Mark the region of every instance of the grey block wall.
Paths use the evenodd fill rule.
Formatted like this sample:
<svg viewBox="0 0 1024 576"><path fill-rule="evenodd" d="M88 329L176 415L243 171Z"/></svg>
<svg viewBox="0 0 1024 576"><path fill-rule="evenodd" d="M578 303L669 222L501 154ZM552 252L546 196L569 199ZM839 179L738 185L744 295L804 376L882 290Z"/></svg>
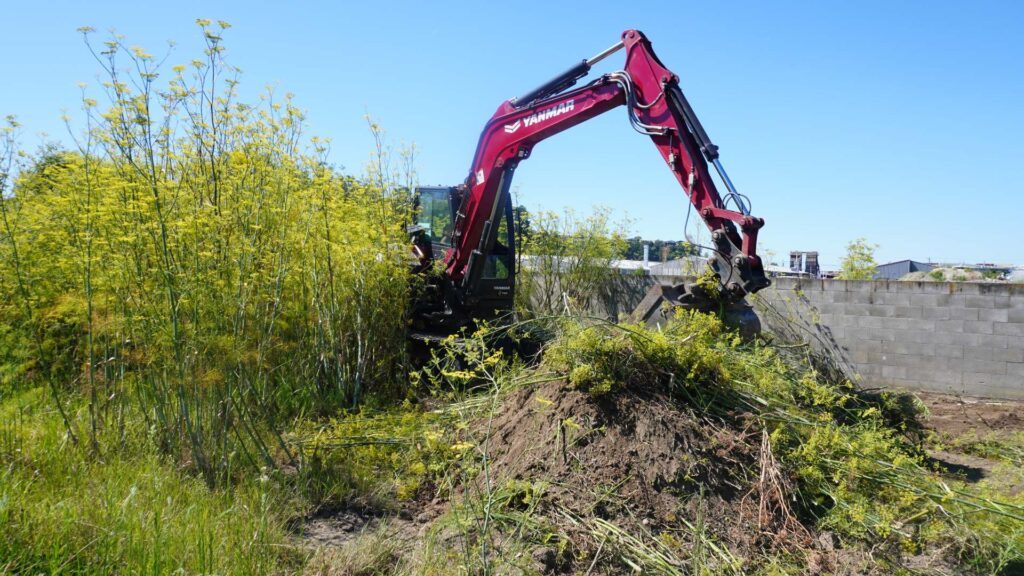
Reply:
<svg viewBox="0 0 1024 576"><path fill-rule="evenodd" d="M816 280L777 278L753 300L765 327L793 339L808 340L837 354L866 386L908 388L993 398L1024 399L1024 284Z"/></svg>
<svg viewBox="0 0 1024 576"><path fill-rule="evenodd" d="M792 342L807 342L824 351L846 373L858 379L862 387L896 387L991 398L1024 400L1024 284L816 280L774 277L772 286L751 297L765 330ZM659 277L626 273L619 275L588 304L591 313L625 320L654 283L672 284L684 281L679 277Z"/></svg>

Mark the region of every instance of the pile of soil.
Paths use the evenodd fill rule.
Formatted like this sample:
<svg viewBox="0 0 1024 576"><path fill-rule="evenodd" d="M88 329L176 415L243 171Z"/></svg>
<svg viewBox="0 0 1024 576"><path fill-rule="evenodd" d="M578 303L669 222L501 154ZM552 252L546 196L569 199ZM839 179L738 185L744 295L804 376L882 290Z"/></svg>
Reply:
<svg viewBox="0 0 1024 576"><path fill-rule="evenodd" d="M620 558L624 551L588 532L597 518L655 545L665 542L678 558L689 559L700 544L694 526L709 541L726 550L748 570L756 570L765 557L788 557L806 573L882 574L887 572L863 546L841 541L835 534L816 528L811 518L801 517L793 502L793 480L778 466L757 420L742 413L715 417L670 397L665 390L629 388L595 398L558 380L507 393L493 417L479 419L469 432L477 443L484 437L492 487L514 484L533 487L540 495L534 517L567 536L568 548L541 543L529 553L537 573L618 574L629 568ZM303 526L303 537L315 546L350 550L362 549L369 534L396 544L394 554L412 555L451 503L429 488L418 499L404 503L400 511L353 506L321 511ZM931 410L930 429L960 435L980 426L1007 434L1020 429L1020 403L968 400L931 394L922 397ZM978 471L978 478L988 477L990 469L977 463L984 459L960 453L944 452L931 455L952 473ZM892 559L907 568L957 572L938 550ZM440 542L450 544L460 538L450 527L439 530ZM484 475L476 475L471 482L483 482Z"/></svg>
<svg viewBox="0 0 1024 576"><path fill-rule="evenodd" d="M546 493L556 503L581 514L603 514L606 519L622 517L631 522L655 523L677 511L678 495L694 493L703 485L707 499L733 501L748 479L737 476L739 471L753 466L756 459L750 438L737 430L704 426L697 416L651 394L618 393L599 400L557 381L537 388L517 391L504 401L501 414L494 419L489 447L492 471L502 478L546 481L550 486Z"/></svg>
<svg viewBox="0 0 1024 576"><path fill-rule="evenodd" d="M631 533L657 538L659 534L670 534L685 547L694 546L692 530L684 529L682 521L700 525L712 541L725 545L740 561L753 560L761 553L783 549L803 555L809 566L832 571L845 564L860 574L857 553L842 555L832 534L815 532L810 523L797 518L788 505L792 488L775 464L760 427L742 415L724 419L707 417L655 390L622 391L596 398L558 381L514 392L504 400L501 411L490 423L489 452L492 477L499 481L545 482L543 511L550 518L570 516L605 519ZM572 538L589 563L595 551L586 538ZM564 565L560 569L571 572L573 567Z"/></svg>

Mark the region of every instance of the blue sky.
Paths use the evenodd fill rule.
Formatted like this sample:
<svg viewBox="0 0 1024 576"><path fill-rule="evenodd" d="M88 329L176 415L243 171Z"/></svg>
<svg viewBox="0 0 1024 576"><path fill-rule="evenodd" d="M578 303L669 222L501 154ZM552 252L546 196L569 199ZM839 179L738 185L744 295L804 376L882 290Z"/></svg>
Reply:
<svg viewBox="0 0 1024 576"><path fill-rule="evenodd" d="M1024 199L1024 2L861 1L857 2L505 2L192 2L4 2L0 41L3 58L0 115L16 114L25 127L23 143L30 147L45 139L66 139L60 114L77 106L79 82L96 83L97 69L75 29L83 25L116 30L156 54L168 39L178 43L168 63L188 63L200 50L195 18L224 19L234 26L224 37L230 62L244 69L243 85L253 93L269 83L296 94L297 104L307 110L312 133L333 138L333 161L353 172L362 171L372 144L363 116L368 113L381 122L394 142L415 142L419 149L417 166L422 184L454 184L464 179L482 125L503 100L526 91L575 62L614 43L623 29L639 28L647 34L663 62L677 74L738 188L752 199L754 213L767 219L760 243L780 260L792 249L820 250L824 265L838 265L848 241L861 236L881 245L876 259L1024 263L1019 223ZM682 238L687 201L648 140L629 129L624 111L614 111L541 144L517 172L516 185L522 202L532 208L586 210L599 203L633 218L632 232L651 238ZM598 66L597 74L621 67L621 52Z"/></svg>

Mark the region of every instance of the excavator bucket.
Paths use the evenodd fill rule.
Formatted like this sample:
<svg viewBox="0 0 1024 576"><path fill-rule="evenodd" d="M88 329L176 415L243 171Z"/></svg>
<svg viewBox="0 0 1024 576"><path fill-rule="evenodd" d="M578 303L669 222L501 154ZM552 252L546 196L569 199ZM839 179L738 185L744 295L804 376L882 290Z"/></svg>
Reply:
<svg viewBox="0 0 1024 576"><path fill-rule="evenodd" d="M751 339L761 333L761 323L753 309L744 299L738 302L728 303L717 301L709 296L697 285L677 284L656 284L647 293L631 314L631 321L653 327L661 326L670 319L678 308L721 314L726 324L738 330L744 338Z"/></svg>

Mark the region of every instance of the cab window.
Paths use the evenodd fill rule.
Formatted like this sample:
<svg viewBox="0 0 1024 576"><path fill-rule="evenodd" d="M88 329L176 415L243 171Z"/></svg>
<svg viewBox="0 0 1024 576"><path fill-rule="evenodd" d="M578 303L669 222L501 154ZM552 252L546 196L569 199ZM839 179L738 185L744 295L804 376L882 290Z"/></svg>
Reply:
<svg viewBox="0 0 1024 576"><path fill-rule="evenodd" d="M487 257L484 270L483 277L488 279L505 280L510 279L510 270L512 266L512 252L507 244L511 239L509 232L509 214L500 219L498 234L491 253Z"/></svg>
<svg viewBox="0 0 1024 576"><path fill-rule="evenodd" d="M441 245L446 247L451 245L452 225L452 213L450 203L450 190L446 188L421 188L419 194L419 212L417 224L424 229L432 243Z"/></svg>

